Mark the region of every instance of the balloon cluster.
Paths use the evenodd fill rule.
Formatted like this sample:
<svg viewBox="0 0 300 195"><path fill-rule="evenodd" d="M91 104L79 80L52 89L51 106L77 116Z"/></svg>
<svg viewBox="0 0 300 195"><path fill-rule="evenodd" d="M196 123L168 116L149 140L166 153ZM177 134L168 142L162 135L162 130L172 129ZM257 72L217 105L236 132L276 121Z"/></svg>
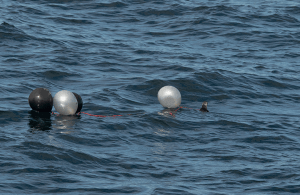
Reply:
<svg viewBox="0 0 300 195"><path fill-rule="evenodd" d="M28 100L31 108L36 111L43 112L51 112L53 105L58 112L63 115L73 115L81 111L83 104L82 98L76 93L65 90L59 91L53 98L49 90L45 88L38 88L34 90L33 90L29 96Z"/></svg>
<svg viewBox="0 0 300 195"><path fill-rule="evenodd" d="M31 108L36 111L43 112L51 112L53 104L57 112L58 112L62 115L73 115L81 111L83 104L82 98L76 93L65 90L59 91L53 98L49 90L45 88L38 88L33 90L30 95L28 100ZM160 89L157 96L160 103L163 107L170 108L176 108L180 106L181 102L181 95L178 89L172 86L165 86Z"/></svg>

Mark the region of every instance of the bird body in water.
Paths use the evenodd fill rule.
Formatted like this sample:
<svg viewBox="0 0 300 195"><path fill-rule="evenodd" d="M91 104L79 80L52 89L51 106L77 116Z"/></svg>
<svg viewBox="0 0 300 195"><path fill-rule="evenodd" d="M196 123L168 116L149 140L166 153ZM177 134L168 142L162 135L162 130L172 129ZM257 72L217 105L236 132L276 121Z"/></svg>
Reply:
<svg viewBox="0 0 300 195"><path fill-rule="evenodd" d="M205 112L210 112L207 110L207 106L208 104L205 100L202 104L202 109L201 107L200 111Z"/></svg>

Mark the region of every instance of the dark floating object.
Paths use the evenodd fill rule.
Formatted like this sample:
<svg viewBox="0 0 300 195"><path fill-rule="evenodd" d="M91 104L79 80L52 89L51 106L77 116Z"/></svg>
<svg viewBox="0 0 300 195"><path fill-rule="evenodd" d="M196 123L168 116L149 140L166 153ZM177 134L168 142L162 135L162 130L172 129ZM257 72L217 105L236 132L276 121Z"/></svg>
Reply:
<svg viewBox="0 0 300 195"><path fill-rule="evenodd" d="M208 104L205 100L202 104L202 109L201 107L200 111L205 112L210 112L207 110L207 106Z"/></svg>
<svg viewBox="0 0 300 195"><path fill-rule="evenodd" d="M38 88L34 90L33 90L30 95L28 99L29 104L32 109L36 111L43 112L51 112L53 105L53 99L51 94L49 90L45 88Z"/></svg>
<svg viewBox="0 0 300 195"><path fill-rule="evenodd" d="M74 92L72 93L74 94L76 98L78 103L78 107L76 113L80 112L83 106L83 102L81 96Z"/></svg>

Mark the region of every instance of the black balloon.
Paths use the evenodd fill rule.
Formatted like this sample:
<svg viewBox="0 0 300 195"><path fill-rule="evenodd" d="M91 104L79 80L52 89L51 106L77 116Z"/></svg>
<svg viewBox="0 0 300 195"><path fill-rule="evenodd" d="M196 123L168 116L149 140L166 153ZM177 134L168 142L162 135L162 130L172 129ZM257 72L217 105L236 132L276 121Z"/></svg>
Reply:
<svg viewBox="0 0 300 195"><path fill-rule="evenodd" d="M45 88L38 88L34 90L33 90L30 95L28 99L30 107L34 110L36 111L43 112L51 112L53 105L53 99L51 94L49 90Z"/></svg>
<svg viewBox="0 0 300 195"><path fill-rule="evenodd" d="M74 94L76 98L78 103L78 107L76 113L80 112L83 106L83 102L81 96L74 92L72 93Z"/></svg>

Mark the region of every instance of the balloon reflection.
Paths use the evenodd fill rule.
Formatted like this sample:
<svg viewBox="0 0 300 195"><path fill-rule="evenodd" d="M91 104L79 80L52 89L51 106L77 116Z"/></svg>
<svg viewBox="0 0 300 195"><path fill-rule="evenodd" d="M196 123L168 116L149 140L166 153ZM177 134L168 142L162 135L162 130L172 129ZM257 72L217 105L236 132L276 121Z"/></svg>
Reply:
<svg viewBox="0 0 300 195"><path fill-rule="evenodd" d="M55 116L54 124L53 127L57 128L55 129L68 130L73 129L73 127L76 123L81 117L80 115L70 115L72 116L66 115L57 115L59 116Z"/></svg>
<svg viewBox="0 0 300 195"><path fill-rule="evenodd" d="M31 131L40 130L42 131L51 130L52 128L51 113L45 112L40 112L32 110L30 111L29 112L29 119L28 126L29 126Z"/></svg>
<svg viewBox="0 0 300 195"><path fill-rule="evenodd" d="M163 109L163 110L157 113L160 115L162 115L168 117L173 116L174 118L178 110L178 108L165 108L167 109Z"/></svg>
<svg viewBox="0 0 300 195"><path fill-rule="evenodd" d="M155 135L160 137L161 142L153 142L152 152L155 154L155 158L160 160L164 160L168 159L168 155L167 154L173 153L175 149L174 148L175 146L173 142L166 142L163 140L167 140L172 139L172 131L167 130L160 128L161 129L156 129L154 132Z"/></svg>

